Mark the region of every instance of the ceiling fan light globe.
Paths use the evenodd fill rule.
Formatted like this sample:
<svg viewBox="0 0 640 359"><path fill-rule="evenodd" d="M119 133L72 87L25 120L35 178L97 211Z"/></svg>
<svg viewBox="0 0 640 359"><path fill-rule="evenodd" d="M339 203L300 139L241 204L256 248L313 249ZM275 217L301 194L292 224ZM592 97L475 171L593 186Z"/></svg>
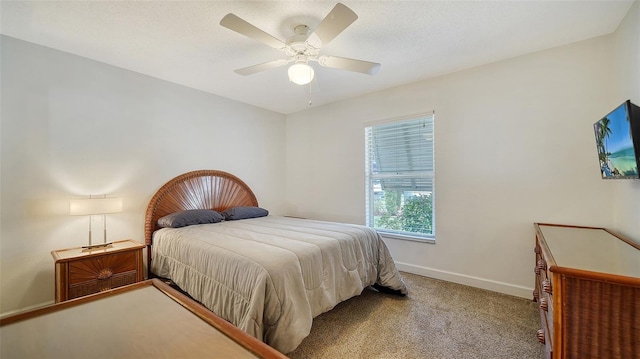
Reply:
<svg viewBox="0 0 640 359"><path fill-rule="evenodd" d="M288 72L289 80L294 83L300 85L305 85L309 83L313 80L314 75L314 71L312 67L307 64L301 63L297 63L289 67Z"/></svg>

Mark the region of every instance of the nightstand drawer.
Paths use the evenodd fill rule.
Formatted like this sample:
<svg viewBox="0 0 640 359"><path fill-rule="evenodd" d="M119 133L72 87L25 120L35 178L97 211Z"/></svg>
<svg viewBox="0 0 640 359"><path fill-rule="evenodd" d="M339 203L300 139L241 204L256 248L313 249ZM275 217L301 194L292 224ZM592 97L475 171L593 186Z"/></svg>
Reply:
<svg viewBox="0 0 640 359"><path fill-rule="evenodd" d="M69 284L72 285L84 282L99 280L107 280L115 275L131 271L136 271L136 251L124 252L70 262L69 267Z"/></svg>
<svg viewBox="0 0 640 359"><path fill-rule="evenodd" d="M76 261L69 264L69 292L68 299L71 299L137 282L138 273L136 263L136 252L129 251L95 258Z"/></svg>
<svg viewBox="0 0 640 359"><path fill-rule="evenodd" d="M98 279L74 284L69 286L69 290L68 299L73 299L87 295L109 290L115 288L126 285L136 283L138 275L136 271L129 271L131 272L120 273L112 276L106 279Z"/></svg>

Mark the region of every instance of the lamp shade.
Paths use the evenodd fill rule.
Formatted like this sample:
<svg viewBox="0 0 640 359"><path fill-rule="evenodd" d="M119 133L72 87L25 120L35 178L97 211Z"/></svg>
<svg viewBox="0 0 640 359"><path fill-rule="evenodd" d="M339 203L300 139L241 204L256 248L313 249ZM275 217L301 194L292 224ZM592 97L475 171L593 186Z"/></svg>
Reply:
<svg viewBox="0 0 640 359"><path fill-rule="evenodd" d="M74 199L70 200L70 215L88 215L112 213L122 212L123 208L123 202L122 198L89 198L85 199Z"/></svg>
<svg viewBox="0 0 640 359"><path fill-rule="evenodd" d="M314 71L312 67L305 63L296 63L289 68L288 71L289 80L294 83L300 85L304 85L310 83L313 79L314 75Z"/></svg>

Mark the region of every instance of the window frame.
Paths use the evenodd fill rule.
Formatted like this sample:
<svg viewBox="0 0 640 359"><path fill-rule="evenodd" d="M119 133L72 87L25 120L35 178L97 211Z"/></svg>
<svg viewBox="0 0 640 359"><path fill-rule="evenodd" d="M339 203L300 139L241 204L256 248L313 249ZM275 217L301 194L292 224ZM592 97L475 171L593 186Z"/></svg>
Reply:
<svg viewBox="0 0 640 359"><path fill-rule="evenodd" d="M366 225L374 229L380 233L383 238L389 238L413 241L423 243L435 244L436 240L436 212L435 155L435 111L428 113L422 113L400 117L393 118L380 121L370 122L364 124L365 144L365 191ZM431 220L431 234L420 235L410 232L391 230L374 227L374 185L373 180L390 176L388 175L375 175L372 170L371 158L372 145L371 140L370 129L376 126L394 123L407 122L424 118L431 118L433 138L431 139L431 143L433 154L432 161L433 171L427 171L417 172L420 176L428 177L431 181L431 203L432 207ZM409 177L413 178L417 177L404 174L400 174L391 178Z"/></svg>

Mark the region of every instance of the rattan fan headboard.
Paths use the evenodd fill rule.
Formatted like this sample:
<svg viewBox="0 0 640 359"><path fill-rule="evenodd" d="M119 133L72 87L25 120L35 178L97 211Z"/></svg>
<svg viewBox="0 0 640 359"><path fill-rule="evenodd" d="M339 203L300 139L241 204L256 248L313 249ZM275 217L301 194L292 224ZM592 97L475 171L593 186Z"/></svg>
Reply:
<svg viewBox="0 0 640 359"><path fill-rule="evenodd" d="M219 211L238 206L258 206L257 199L249 186L237 177L226 172L215 170L197 170L180 175L170 180L157 191L151 199L147 208L145 219L145 245L152 245L152 233L158 229L157 220L166 215L178 211L190 209L211 209Z"/></svg>

